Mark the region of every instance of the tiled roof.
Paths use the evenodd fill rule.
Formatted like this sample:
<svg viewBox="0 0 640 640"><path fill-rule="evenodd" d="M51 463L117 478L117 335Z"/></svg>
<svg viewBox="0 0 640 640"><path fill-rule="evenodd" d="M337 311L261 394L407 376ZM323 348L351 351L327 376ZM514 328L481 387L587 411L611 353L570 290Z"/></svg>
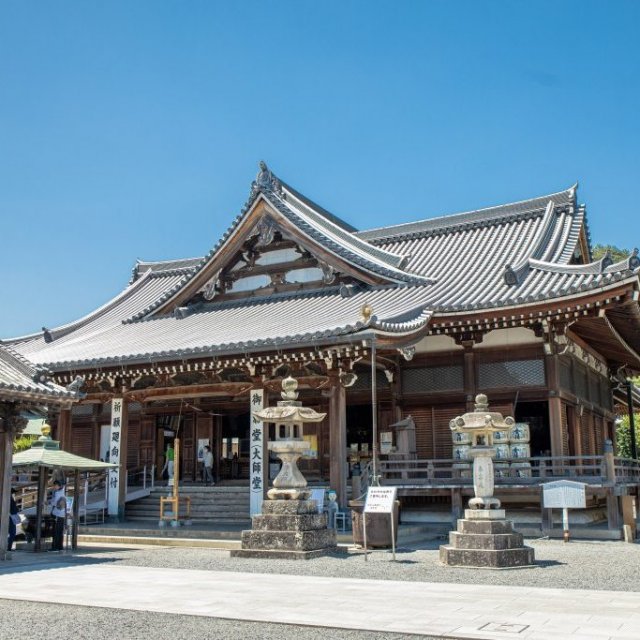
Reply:
<svg viewBox="0 0 640 640"><path fill-rule="evenodd" d="M164 272L149 270L106 304L77 321L50 330L51 342L47 343L42 333L16 338L7 342L13 345L20 353L29 358L34 354L51 344L59 345L69 339L75 340L82 337L88 337L123 321L146 307L168 290L173 290L184 279L184 274L173 270Z"/></svg>
<svg viewBox="0 0 640 640"><path fill-rule="evenodd" d="M274 177L264 166L241 213L205 258L137 263L132 283L119 296L81 320L50 331L52 340L46 343L42 334L13 340L14 347L31 360L59 370L134 362L145 362L256 351L292 346L326 344L334 340L353 340L363 332L407 336L423 330L432 315L524 305L612 286L639 276L640 262L636 253L616 265L607 258L587 265L570 264L586 224L585 208L577 205L575 188L520 202L425 221L354 233L350 227ZM310 238L345 261L383 277L389 284L350 292L350 297L343 297L337 288L285 293L187 307L172 315L160 315L157 310L180 293L213 259L260 197ZM374 316L365 323L360 313L364 303L372 305Z"/></svg>
<svg viewBox="0 0 640 640"><path fill-rule="evenodd" d="M76 399L76 393L47 380L43 368L35 366L6 345L0 344L0 400L7 400L12 401L27 398L43 401L51 400L55 401Z"/></svg>
<svg viewBox="0 0 640 640"><path fill-rule="evenodd" d="M575 204L576 184L570 188L562 191L521 201L460 213L445 215L414 222L388 226L356 232L359 237L365 240L379 244L385 243L393 238L404 238L430 234L450 233L475 226L485 227L489 224L503 222L514 216L525 216L529 214L538 214L546 208L550 200L554 202L556 207Z"/></svg>
<svg viewBox="0 0 640 640"><path fill-rule="evenodd" d="M125 324L113 323L89 335L81 334L47 344L32 356L39 362L55 369L137 361L155 361L202 355L265 350L285 345L320 344L324 340L374 329L383 334L412 334L427 325L430 315L424 303L428 288L423 286L407 287L387 286L358 292L344 298L338 289L304 295L286 294L240 302L222 302L205 305L182 318L178 314ZM366 303L372 307L373 315L365 322L360 311Z"/></svg>
<svg viewBox="0 0 640 640"><path fill-rule="evenodd" d="M405 268L412 273L427 274L436 281L430 290L429 303L435 314L525 304L587 290L616 282L629 275L629 264L623 263L603 269L601 262L585 265L570 265L585 221L585 209L575 203L575 192L572 188L565 191L513 204L407 225L400 225L358 234L386 249L411 256Z"/></svg>

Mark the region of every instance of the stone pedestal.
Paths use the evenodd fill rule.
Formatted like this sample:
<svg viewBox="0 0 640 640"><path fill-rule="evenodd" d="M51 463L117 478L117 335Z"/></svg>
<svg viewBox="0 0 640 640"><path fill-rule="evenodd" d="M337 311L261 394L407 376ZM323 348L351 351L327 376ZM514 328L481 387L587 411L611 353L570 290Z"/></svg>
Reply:
<svg viewBox="0 0 640 640"><path fill-rule="evenodd" d="M440 562L450 566L489 568L508 568L534 565L534 549L523 545L523 535L513 531L512 523L505 518L505 511L501 509L466 509L464 518L457 521L457 531L450 532L450 544L440 546Z"/></svg>
<svg viewBox="0 0 640 640"><path fill-rule="evenodd" d="M302 559L309 559L337 551L336 534L335 529L327 529L327 514L318 514L316 502L309 500L268 500L263 503L261 515L253 516L252 521L253 528L242 532L242 549L231 551L231 557Z"/></svg>

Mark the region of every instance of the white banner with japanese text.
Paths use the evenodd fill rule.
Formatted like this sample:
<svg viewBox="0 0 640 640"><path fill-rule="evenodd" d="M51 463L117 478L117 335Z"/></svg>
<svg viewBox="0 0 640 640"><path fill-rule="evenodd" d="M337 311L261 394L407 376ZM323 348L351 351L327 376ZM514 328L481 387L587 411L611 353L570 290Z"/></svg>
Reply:
<svg viewBox="0 0 640 640"><path fill-rule="evenodd" d="M250 515L253 516L261 513L262 504L264 495L264 476L265 452L264 423L254 415L254 411L261 411L264 407L264 389L259 389L250 391L250 430L249 434L250 450Z"/></svg>
<svg viewBox="0 0 640 640"><path fill-rule="evenodd" d="M121 456L120 453L122 418L123 398L113 398L111 405L111 418L108 457L109 462L119 465ZM109 469L108 509L108 515L118 516L119 496L120 472L119 467Z"/></svg>

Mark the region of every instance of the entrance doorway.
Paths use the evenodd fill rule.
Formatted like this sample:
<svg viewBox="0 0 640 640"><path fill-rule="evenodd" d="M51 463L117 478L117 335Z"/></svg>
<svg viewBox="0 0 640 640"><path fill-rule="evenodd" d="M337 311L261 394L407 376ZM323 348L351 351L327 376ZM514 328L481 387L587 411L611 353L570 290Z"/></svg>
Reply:
<svg viewBox="0 0 640 640"><path fill-rule="evenodd" d="M518 422L528 423L530 430L530 449L532 457L551 455L551 442L548 410L548 406L547 402L521 402L516 405L514 419Z"/></svg>
<svg viewBox="0 0 640 640"><path fill-rule="evenodd" d="M220 462L219 477L223 480L233 480L244 479L249 480L249 465L250 445L249 440L250 412L233 415L226 415L222 417L222 424L220 444Z"/></svg>
<svg viewBox="0 0 640 640"><path fill-rule="evenodd" d="M349 476L353 475L354 469L358 472L371 460L373 440L372 433L372 408L370 404L357 405L347 406L346 411L347 435L347 450L349 458Z"/></svg>

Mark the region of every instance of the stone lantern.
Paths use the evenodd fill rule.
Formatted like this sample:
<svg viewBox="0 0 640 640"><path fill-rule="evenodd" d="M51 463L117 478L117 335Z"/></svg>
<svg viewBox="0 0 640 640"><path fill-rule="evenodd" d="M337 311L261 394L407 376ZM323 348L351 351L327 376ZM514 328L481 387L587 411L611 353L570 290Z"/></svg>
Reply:
<svg viewBox="0 0 640 640"><path fill-rule="evenodd" d="M499 509L500 501L493 496L494 488L494 475L493 462L496 452L493 442L494 433L507 431L516 423L512 417L503 418L502 414L488 411L488 400L486 395L480 394L476 398L475 411L453 419L450 423L450 428L452 432L469 434L471 438L471 447L469 455L473 460L473 477L475 497L469 500L469 506L473 509Z"/></svg>
<svg viewBox="0 0 640 640"><path fill-rule="evenodd" d="M268 500L263 501L261 514L252 517L252 530L242 531L242 548L231 552L231 557L253 557L299 559L310 559L336 550L336 531L327 527L327 516L310 497L311 493L307 488L307 482L297 466L297 461L311 445L303 437L303 427L305 423L316 423L322 421L327 415L304 407L297 399L297 381L290 376L282 381L282 400L275 406L256 411L252 414L263 422L275 424L275 440L268 443L268 448L282 460L282 468L273 482L273 488L267 492Z"/></svg>
<svg viewBox="0 0 640 640"><path fill-rule="evenodd" d="M471 438L470 456L473 460L474 497L469 500L469 509L465 510L465 517L457 520L457 530L450 533L450 544L440 546L440 561L450 566L501 568L532 565L534 561L534 552L532 548L524 546L522 534L514 532L512 523L506 519L505 509L500 509L500 502L494 495L494 475L493 462L496 452L493 442L495 433L509 430L515 423L512 417L503 418L502 414L490 411L487 396L481 394L476 397L475 411L453 419L450 423L451 432L469 434Z"/></svg>
<svg viewBox="0 0 640 640"><path fill-rule="evenodd" d="M308 483L297 466L297 461L310 447L309 441L303 439L303 423L319 423L325 418L326 414L317 412L310 408L303 407L301 402L297 400L298 395L297 391L298 383L293 377L289 376L282 381L282 390L281 395L283 400L278 402L276 407L270 407L253 412L257 418L266 423L275 423L275 440L268 443L268 449L276 454L282 462L282 467L273 482L273 488L267 492L269 499L292 499L301 500L309 498L310 492L306 488Z"/></svg>

